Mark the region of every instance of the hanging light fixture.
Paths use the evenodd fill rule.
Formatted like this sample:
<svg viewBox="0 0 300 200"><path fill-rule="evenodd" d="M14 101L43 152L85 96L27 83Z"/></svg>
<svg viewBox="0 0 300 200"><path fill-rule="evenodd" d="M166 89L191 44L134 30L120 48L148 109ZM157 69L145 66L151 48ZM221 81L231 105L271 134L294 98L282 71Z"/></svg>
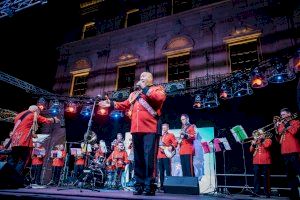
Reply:
<svg viewBox="0 0 300 200"><path fill-rule="evenodd" d="M66 104L65 112L72 113L76 113L77 111L77 104L75 103L71 100L69 100Z"/></svg>
<svg viewBox="0 0 300 200"><path fill-rule="evenodd" d="M204 101L203 103L203 98L201 94L196 94L193 106L193 108L198 109L203 109L204 107L204 103L203 105Z"/></svg>
<svg viewBox="0 0 300 200"><path fill-rule="evenodd" d="M278 58L275 58L271 63L272 67L268 69L268 71L267 73L269 74L268 81L271 83L282 83L294 80L296 77L296 75L293 68L288 67L281 62Z"/></svg>
<svg viewBox="0 0 300 200"><path fill-rule="evenodd" d="M46 110L47 106L46 100L42 97L40 99L39 97L37 104L38 108L42 111Z"/></svg>
<svg viewBox="0 0 300 200"><path fill-rule="evenodd" d="M61 106L58 100L54 99L56 100L51 100L50 105L49 111L50 115L54 117L55 116L59 115L61 111Z"/></svg>
<svg viewBox="0 0 300 200"><path fill-rule="evenodd" d="M252 88L262 88L268 85L268 81L265 76L263 72L257 67L251 72L251 84Z"/></svg>
<svg viewBox="0 0 300 200"><path fill-rule="evenodd" d="M236 74L234 74L233 87L233 93L234 97L242 97L244 96L253 94L253 91L250 86L249 82L249 78L247 74L243 74L242 72L236 72Z"/></svg>
<svg viewBox="0 0 300 200"><path fill-rule="evenodd" d="M80 113L82 115L85 117L87 117L91 115L92 109L92 105L84 105Z"/></svg>
<svg viewBox="0 0 300 200"><path fill-rule="evenodd" d="M213 88L209 88L207 91L206 98L205 96L204 103L204 107L207 108L214 108L218 106L219 106L219 104L218 97L216 91L215 93Z"/></svg>
<svg viewBox="0 0 300 200"><path fill-rule="evenodd" d="M232 87L229 86L229 83L222 83L220 90L219 98L223 99L224 100L230 99L233 98L233 92Z"/></svg>

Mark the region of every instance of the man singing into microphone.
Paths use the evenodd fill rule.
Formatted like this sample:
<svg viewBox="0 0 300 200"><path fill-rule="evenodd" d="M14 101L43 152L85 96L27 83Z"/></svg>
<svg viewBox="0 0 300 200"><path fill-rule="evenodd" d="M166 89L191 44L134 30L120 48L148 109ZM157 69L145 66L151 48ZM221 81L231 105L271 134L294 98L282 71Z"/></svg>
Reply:
<svg viewBox="0 0 300 200"><path fill-rule="evenodd" d="M162 105L166 98L166 95L162 86L153 86L153 77L151 73L147 72L143 72L140 76L140 80L136 85L137 90L131 93L128 99L122 102L115 102L108 100L99 102L99 107L112 107L116 109L125 111L130 110L132 114L131 127L131 131L133 140L134 160L134 172L136 181L134 195L141 195L145 190L145 195L155 195L155 189L154 184L155 178L156 158L158 138L156 134L157 132L158 119L161 114Z"/></svg>

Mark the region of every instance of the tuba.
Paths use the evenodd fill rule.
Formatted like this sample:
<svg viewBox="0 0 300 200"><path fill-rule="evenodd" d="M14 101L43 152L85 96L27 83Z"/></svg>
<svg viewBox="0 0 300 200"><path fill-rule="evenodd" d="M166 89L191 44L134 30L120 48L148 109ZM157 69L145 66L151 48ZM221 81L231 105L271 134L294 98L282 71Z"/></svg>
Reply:
<svg viewBox="0 0 300 200"><path fill-rule="evenodd" d="M96 143L97 141L97 137L96 133L90 130L88 131L84 134L84 139L85 143L92 144L92 145Z"/></svg>

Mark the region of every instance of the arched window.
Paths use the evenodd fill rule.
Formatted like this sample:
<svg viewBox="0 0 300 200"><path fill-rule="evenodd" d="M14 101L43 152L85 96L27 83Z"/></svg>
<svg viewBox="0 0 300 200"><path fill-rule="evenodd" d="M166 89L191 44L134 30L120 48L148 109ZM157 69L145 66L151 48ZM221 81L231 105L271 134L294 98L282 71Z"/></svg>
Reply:
<svg viewBox="0 0 300 200"><path fill-rule="evenodd" d="M138 61L138 59L136 55L129 53L125 53L121 55L120 55L118 59L117 66L117 73L116 86L116 90L122 89L135 86L134 85L135 79L135 68Z"/></svg>

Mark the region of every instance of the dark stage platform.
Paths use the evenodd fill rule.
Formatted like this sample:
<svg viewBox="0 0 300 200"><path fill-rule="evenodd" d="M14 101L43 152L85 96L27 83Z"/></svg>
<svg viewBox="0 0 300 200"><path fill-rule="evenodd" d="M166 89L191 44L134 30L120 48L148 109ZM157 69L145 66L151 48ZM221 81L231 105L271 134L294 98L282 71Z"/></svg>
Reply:
<svg viewBox="0 0 300 200"><path fill-rule="evenodd" d="M264 198L254 198L247 195L224 195L220 194L200 195L191 195L175 194L157 193L156 196L134 196L131 191L110 190L106 190L102 189L100 192L83 189L81 192L80 189L65 189L61 190L56 188L47 188L43 189L4 189L0 190L0 199L21 199L25 200L30 199L71 199L78 200L111 199L145 199L168 200L193 200L206 199L210 200L225 199L266 199ZM282 200L289 199L282 197L271 197L271 199L275 199Z"/></svg>

